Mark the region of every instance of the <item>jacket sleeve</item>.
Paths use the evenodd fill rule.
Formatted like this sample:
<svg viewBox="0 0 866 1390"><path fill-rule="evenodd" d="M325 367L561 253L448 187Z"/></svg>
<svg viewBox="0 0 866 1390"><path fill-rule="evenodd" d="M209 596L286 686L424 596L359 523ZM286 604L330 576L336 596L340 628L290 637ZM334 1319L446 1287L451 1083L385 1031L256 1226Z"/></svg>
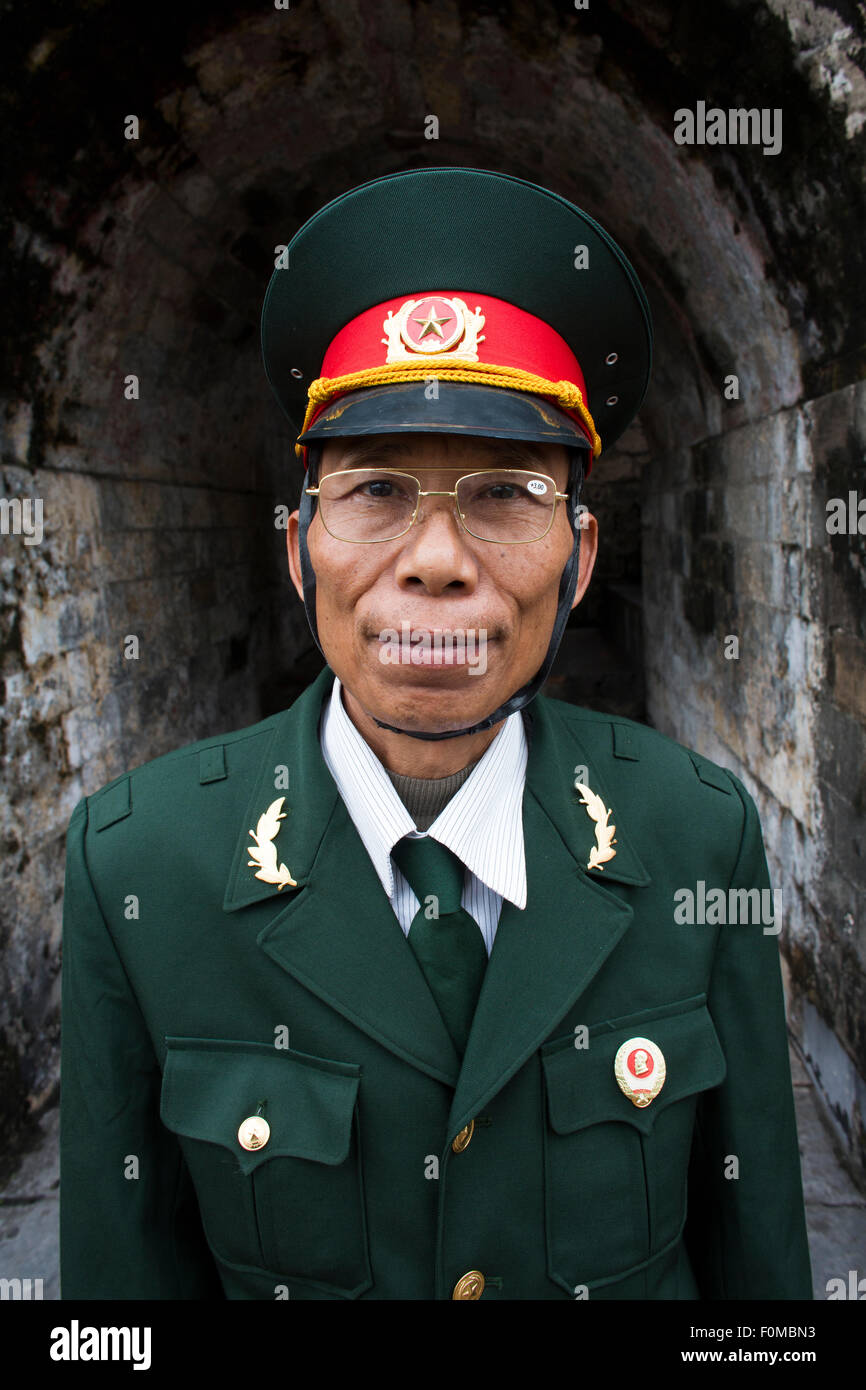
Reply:
<svg viewBox="0 0 866 1390"><path fill-rule="evenodd" d="M728 1066L724 1083L700 1097L689 1177L689 1212L684 1238L704 1299L812 1299L812 1288L778 946L778 922L755 921L751 913L748 923L721 925L707 1002ZM739 849L729 888L769 890L770 884L758 815L754 803L740 781L728 773L743 804L744 820Z"/></svg>
<svg viewBox="0 0 866 1390"><path fill-rule="evenodd" d="M159 1121L161 1074L148 1031L99 905L86 860L88 809L86 797L75 809L68 828L63 928L62 999L60 1240L61 1296L66 1299L192 1299L224 1297L202 1230L195 1196L177 1140Z"/></svg>

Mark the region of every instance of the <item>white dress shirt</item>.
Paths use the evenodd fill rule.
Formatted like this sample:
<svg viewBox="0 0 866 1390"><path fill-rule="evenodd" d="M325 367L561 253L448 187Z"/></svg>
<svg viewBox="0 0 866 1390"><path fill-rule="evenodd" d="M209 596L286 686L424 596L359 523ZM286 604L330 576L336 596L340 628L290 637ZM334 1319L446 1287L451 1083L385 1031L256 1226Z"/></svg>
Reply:
<svg viewBox="0 0 866 1390"><path fill-rule="evenodd" d="M522 806L528 750L521 714L509 716L471 773L425 832L456 853L467 869L461 903L479 925L489 955L492 948L503 897L522 910L527 902ZM331 698L324 708L320 732L323 757L406 936L421 903L390 855L393 848L405 835L421 836L382 764L352 722L343 705L340 679L335 677Z"/></svg>

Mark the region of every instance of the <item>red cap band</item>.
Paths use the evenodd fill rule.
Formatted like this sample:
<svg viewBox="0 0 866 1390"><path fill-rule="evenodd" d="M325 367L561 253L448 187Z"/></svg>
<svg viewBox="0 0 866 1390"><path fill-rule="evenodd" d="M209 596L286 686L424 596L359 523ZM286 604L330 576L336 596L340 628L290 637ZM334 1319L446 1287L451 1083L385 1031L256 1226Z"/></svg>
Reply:
<svg viewBox="0 0 866 1390"><path fill-rule="evenodd" d="M322 361L321 378L337 378L399 362L428 365L431 378L442 374L444 370L471 361L530 374L552 384L567 382L578 388L587 407L584 377L579 363L564 339L545 321L497 297L464 291L416 293L412 298L396 297L369 308L346 324L334 337ZM584 414L557 401L558 407L573 419L594 443ZM345 391L335 393L308 414L305 430L332 401L353 388L347 386ZM519 378L515 380L513 390L538 390L537 386L520 384Z"/></svg>

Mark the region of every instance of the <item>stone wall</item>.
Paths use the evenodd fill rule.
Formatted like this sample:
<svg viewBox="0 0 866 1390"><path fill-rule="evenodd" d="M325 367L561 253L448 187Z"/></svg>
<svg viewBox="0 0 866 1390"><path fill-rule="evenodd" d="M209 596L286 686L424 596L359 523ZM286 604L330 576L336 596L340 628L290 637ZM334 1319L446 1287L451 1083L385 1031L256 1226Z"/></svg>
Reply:
<svg viewBox="0 0 866 1390"><path fill-rule="evenodd" d="M866 499L866 384L861 383L653 462L644 474L644 571L646 662L650 722L738 773L755 797L761 815L773 883L782 890L782 947L790 968L791 1019L852 1154L863 1150L866 1058L866 936L862 911L866 890L863 819L866 808L866 712L864 676L866 520L861 534L828 534L828 501L856 491Z"/></svg>

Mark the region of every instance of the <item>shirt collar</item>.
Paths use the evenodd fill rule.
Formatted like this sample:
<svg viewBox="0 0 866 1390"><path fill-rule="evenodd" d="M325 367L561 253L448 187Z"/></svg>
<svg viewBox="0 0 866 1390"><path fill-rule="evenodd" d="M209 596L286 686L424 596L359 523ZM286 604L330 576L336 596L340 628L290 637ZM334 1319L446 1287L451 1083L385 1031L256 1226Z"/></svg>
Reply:
<svg viewBox="0 0 866 1390"><path fill-rule="evenodd" d="M522 909L526 904L526 879L522 805L528 752L522 717L517 712L509 716L471 773L426 832L456 853L469 870L492 891ZM390 900L395 890L391 851L394 845L407 834L417 833L415 824L391 782L384 767L350 719L341 698L341 681L335 677L331 696L322 714L321 739L323 757Z"/></svg>

